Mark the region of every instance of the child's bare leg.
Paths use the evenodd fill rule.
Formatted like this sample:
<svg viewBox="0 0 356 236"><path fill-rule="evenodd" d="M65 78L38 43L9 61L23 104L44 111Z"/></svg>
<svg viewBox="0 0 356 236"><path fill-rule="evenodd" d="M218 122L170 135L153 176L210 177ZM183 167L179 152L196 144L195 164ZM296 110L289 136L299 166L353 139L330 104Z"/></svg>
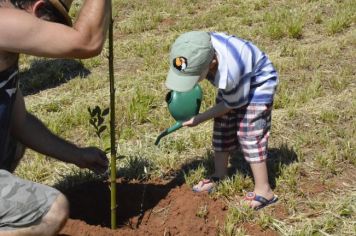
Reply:
<svg viewBox="0 0 356 236"><path fill-rule="evenodd" d="M256 195L260 195L268 200L272 199L274 196L274 194L270 186L268 181L268 177L267 166L266 161L262 162L256 163L250 163L250 166L252 170L254 178L255 184L255 186L254 191ZM251 207L254 208L260 205L261 205L261 203L256 201L252 201L251 203Z"/></svg>
<svg viewBox="0 0 356 236"><path fill-rule="evenodd" d="M217 177L221 179L223 179L226 175L227 177L228 166L228 162L229 152L215 152L214 155L214 164L215 170L214 174L212 174L213 177Z"/></svg>
<svg viewBox="0 0 356 236"><path fill-rule="evenodd" d="M214 177L216 178L223 179L227 174L229 152L215 152L214 155L214 167L215 171L214 172L209 179L204 179L194 186L193 185L193 190L197 192L210 191L215 185L214 181Z"/></svg>

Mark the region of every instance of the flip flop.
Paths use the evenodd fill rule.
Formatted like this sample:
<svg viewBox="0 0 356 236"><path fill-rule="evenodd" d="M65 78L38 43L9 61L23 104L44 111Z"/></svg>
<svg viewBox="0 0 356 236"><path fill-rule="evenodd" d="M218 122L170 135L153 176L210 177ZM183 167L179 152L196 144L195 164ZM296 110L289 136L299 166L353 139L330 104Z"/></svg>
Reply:
<svg viewBox="0 0 356 236"><path fill-rule="evenodd" d="M211 193L216 185L220 180L220 178L216 177L211 177L208 179L204 179L199 182L199 183L201 182L200 186L197 187L195 186L192 188L193 192L198 192L196 193L202 192L206 192ZM208 185L206 184L211 184L208 188L204 188L204 185Z"/></svg>
<svg viewBox="0 0 356 236"><path fill-rule="evenodd" d="M265 198L259 195L257 195L253 192L248 192L245 197L245 200L252 201L254 201L253 200L258 202L262 204L254 208L254 210L258 210L263 208L274 203L278 201L278 196L276 195L274 195L272 199L268 200Z"/></svg>

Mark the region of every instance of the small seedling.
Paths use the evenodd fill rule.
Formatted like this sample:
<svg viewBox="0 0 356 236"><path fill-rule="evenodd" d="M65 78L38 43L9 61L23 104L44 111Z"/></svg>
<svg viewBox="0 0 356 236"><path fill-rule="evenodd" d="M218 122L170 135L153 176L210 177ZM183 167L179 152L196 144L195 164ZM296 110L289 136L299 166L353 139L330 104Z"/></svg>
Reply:
<svg viewBox="0 0 356 236"><path fill-rule="evenodd" d="M90 115L90 118L89 123L94 127L97 137L98 137L100 141L102 138L101 134L107 129L107 125L104 124L105 118L109 113L109 108L107 108L103 110L97 105L94 109L92 109L89 107L88 106L88 111ZM108 152L112 149L109 147L105 148L103 147L105 151L105 153L110 153Z"/></svg>
<svg viewBox="0 0 356 236"><path fill-rule="evenodd" d="M92 110L89 106L88 109L88 111L90 115L90 118L89 123L94 127L96 131L96 136L97 134L98 138L101 138L101 133L105 131L108 128L106 127L108 126L104 125L105 115L106 117L109 113L109 108L107 108L102 111L100 107L98 105L93 109Z"/></svg>

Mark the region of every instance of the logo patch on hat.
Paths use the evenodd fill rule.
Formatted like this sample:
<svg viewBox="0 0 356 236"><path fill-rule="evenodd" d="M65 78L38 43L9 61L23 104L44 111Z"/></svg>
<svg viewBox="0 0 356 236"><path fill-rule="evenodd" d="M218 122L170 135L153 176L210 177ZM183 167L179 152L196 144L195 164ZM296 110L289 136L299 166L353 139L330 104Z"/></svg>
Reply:
<svg viewBox="0 0 356 236"><path fill-rule="evenodd" d="M180 71L183 71L184 72L188 65L188 62L186 58L184 57L175 57L177 58L173 59L173 66Z"/></svg>

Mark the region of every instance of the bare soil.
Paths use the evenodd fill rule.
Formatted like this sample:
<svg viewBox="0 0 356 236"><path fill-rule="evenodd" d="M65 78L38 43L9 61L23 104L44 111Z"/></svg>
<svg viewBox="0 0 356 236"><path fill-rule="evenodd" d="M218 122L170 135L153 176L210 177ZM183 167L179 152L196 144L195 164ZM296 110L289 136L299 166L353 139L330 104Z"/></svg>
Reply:
<svg viewBox="0 0 356 236"><path fill-rule="evenodd" d="M117 210L118 224L119 226L117 230L110 230L110 191L106 183L98 182L88 182L63 191L70 201L71 209L70 219L65 226L59 235L93 235L97 236L120 235L216 235L219 225L223 224L227 209L225 203L220 200L213 199L207 194L199 194L193 193L186 185L170 182L165 184L155 183L117 183L117 200L118 206Z"/></svg>
<svg viewBox="0 0 356 236"><path fill-rule="evenodd" d="M110 191L106 183L96 181L82 184L63 191L69 200L71 207L71 211L70 218L61 232L59 236L87 236L91 235L95 236L128 235L217 235L219 228L224 222L227 211L227 206L222 200L211 198L207 193L195 193L185 184L172 181L164 184L152 182L148 183L130 182L123 183L123 182L117 184L117 196L118 206L117 210L118 222L119 227L115 230L110 230ZM253 227L251 226L247 228L251 235L276 235L273 231L269 232L269 230L263 232L260 227Z"/></svg>

